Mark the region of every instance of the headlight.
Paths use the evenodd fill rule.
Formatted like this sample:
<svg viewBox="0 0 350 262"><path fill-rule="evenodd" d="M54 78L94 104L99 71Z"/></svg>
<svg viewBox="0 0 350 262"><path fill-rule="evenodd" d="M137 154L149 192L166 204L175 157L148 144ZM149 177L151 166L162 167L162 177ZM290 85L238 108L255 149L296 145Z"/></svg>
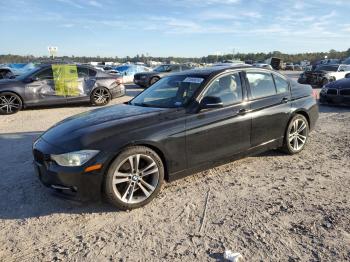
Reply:
<svg viewBox="0 0 350 262"><path fill-rule="evenodd" d="M146 78L145 74L144 76L141 76L141 79L146 79Z"/></svg>
<svg viewBox="0 0 350 262"><path fill-rule="evenodd" d="M63 166L80 166L84 164L95 156L100 152L96 150L82 150L80 151L73 152L57 155L51 155L51 159L55 161L58 165Z"/></svg>
<svg viewBox="0 0 350 262"><path fill-rule="evenodd" d="M328 90L328 88L324 87L321 89L321 93L326 94Z"/></svg>

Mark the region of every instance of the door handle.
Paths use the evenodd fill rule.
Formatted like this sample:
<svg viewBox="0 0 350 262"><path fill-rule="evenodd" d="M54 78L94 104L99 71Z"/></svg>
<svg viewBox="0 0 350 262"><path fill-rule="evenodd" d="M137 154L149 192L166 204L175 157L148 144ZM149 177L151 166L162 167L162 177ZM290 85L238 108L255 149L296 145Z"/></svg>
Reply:
<svg viewBox="0 0 350 262"><path fill-rule="evenodd" d="M285 97L283 98L282 99L282 103L287 103L289 100L289 98Z"/></svg>
<svg viewBox="0 0 350 262"><path fill-rule="evenodd" d="M247 110L243 108L241 108L240 110L239 108L238 115L245 115L247 112Z"/></svg>

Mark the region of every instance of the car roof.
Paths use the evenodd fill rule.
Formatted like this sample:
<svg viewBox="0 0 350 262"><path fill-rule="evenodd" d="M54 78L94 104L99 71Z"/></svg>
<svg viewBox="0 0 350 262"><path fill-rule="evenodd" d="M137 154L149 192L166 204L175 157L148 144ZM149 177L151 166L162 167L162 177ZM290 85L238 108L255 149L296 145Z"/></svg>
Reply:
<svg viewBox="0 0 350 262"><path fill-rule="evenodd" d="M246 69L253 68L252 66L248 65L243 66L243 65L234 66L230 65L232 66L216 66L200 68L197 68L176 73L173 75L189 75L201 77L207 77L210 75L214 74L218 74L226 71L238 69ZM268 69L263 69L266 70Z"/></svg>

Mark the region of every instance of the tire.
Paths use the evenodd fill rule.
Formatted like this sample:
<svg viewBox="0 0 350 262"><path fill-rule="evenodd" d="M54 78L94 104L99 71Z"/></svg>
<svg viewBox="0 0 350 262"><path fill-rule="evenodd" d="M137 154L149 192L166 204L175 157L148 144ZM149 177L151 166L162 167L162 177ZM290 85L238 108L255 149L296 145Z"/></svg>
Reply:
<svg viewBox="0 0 350 262"><path fill-rule="evenodd" d="M120 153L111 165L106 175L104 183L104 192L108 201L121 210L128 210L138 208L145 205L155 198L160 191L164 181L164 166L162 161L156 152L147 147L141 146L133 146L127 148Z"/></svg>
<svg viewBox="0 0 350 262"><path fill-rule="evenodd" d="M10 92L2 92L4 93L0 93L0 115L7 115L14 114L21 110L23 106L23 104L22 100L19 96L14 93Z"/></svg>
<svg viewBox="0 0 350 262"><path fill-rule="evenodd" d="M283 151L291 155L296 154L302 151L304 148L308 140L309 130L309 125L307 120L303 115L297 114L290 121L286 130L285 137L284 135L284 140ZM298 130L297 132L295 131Z"/></svg>
<svg viewBox="0 0 350 262"><path fill-rule="evenodd" d="M111 94L107 88L103 87L97 87L97 88L93 90L90 100L92 105L101 106L107 105L111 100L112 98Z"/></svg>
<svg viewBox="0 0 350 262"><path fill-rule="evenodd" d="M158 77L152 77L150 80L149 86L153 85L155 83L161 79Z"/></svg>

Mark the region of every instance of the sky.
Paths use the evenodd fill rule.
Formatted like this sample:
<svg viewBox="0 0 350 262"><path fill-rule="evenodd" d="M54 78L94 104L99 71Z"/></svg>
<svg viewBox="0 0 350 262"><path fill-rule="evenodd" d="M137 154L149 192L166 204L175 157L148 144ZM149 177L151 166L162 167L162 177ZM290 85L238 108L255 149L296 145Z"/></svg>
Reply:
<svg viewBox="0 0 350 262"><path fill-rule="evenodd" d="M199 57L214 54L219 54L278 51L290 53L337 50L341 51L350 48L350 0L238 0L0 0L0 21L1 29L0 54L38 55L48 55L48 46L58 46L58 55L122 57L139 55L160 56Z"/></svg>

